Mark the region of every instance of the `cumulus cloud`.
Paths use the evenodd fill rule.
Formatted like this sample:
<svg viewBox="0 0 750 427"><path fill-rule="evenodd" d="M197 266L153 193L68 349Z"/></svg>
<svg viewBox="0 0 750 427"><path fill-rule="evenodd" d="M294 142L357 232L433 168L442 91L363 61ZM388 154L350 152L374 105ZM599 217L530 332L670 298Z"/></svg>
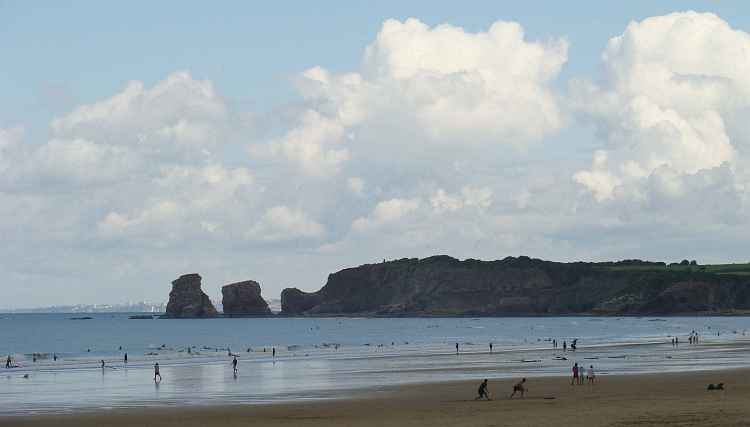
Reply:
<svg viewBox="0 0 750 427"><path fill-rule="evenodd" d="M736 172L748 161L739 154L746 151L750 139L741 133L731 133L727 121L749 120L750 86L747 76L750 71L750 57L742 53L750 50L750 34L732 29L725 21L710 13L697 13L691 11L650 18L629 24L622 35L611 38L603 55L602 80L596 83L582 79L573 79L570 84L571 103L579 115L593 119L606 139L604 148L596 152L593 167L574 174L574 179L595 193L598 200L613 199L617 186L634 189L639 181L666 167L674 172L673 177L663 183L666 193L678 191L685 177L727 164ZM738 174L737 188L745 188L748 180Z"/></svg>
<svg viewBox="0 0 750 427"><path fill-rule="evenodd" d="M333 74L319 67L312 68L291 79L293 86L310 107L300 114L299 125L280 138L265 142L266 150L294 162L311 176L320 178L335 176L345 164L355 159L372 161L376 156L380 164L419 161L425 150L431 151L431 157L448 156L468 148L489 144L523 149L562 129L565 124L550 86L567 58L568 41L564 39L552 39L545 43L525 41L523 29L519 24L499 21L486 32L468 33L461 28L445 24L432 28L414 18L403 22L387 20L374 41L365 51L360 72ZM262 150L254 146L250 152L257 154Z"/></svg>
<svg viewBox="0 0 750 427"><path fill-rule="evenodd" d="M208 79L201 81L193 79L188 71L177 71L150 89L145 89L140 81L132 80L122 92L103 101L78 107L65 117L54 119L51 126L53 136L62 139L72 139L81 138L102 143L125 145L173 155L189 155L197 149L216 149L236 140L236 136L243 132L243 120L233 116L229 107Z"/></svg>
<svg viewBox="0 0 750 427"><path fill-rule="evenodd" d="M490 199L494 190L488 187L478 189L474 189L467 185L461 188L461 195L448 195L443 188L439 188L434 196L430 198L430 202L435 208L435 213L440 213L446 211L454 211L464 206L474 206L480 209L485 208L491 205Z"/></svg>
<svg viewBox="0 0 750 427"><path fill-rule="evenodd" d="M409 200L401 199L395 199L379 202L369 216L356 219L352 224L352 230L358 233L370 233L387 224L394 224L409 212L417 209L421 205L421 201L418 197Z"/></svg>
<svg viewBox="0 0 750 427"><path fill-rule="evenodd" d="M278 242L297 239L312 239L324 236L326 232L325 226L317 222L306 213L299 210L292 210L286 206L277 206L268 209L262 220L257 222L249 229L245 235L246 239L251 240L259 240L269 242Z"/></svg>

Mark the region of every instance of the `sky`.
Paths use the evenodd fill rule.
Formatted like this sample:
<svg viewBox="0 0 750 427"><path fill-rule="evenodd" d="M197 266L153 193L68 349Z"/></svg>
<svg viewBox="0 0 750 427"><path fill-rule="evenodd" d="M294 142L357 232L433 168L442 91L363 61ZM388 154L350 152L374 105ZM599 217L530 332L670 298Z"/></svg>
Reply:
<svg viewBox="0 0 750 427"><path fill-rule="evenodd" d="M189 272L202 275L204 292L219 301L223 284L255 279L266 298L278 298L284 287L316 292L331 273L363 264L444 254L463 259L493 260L522 255L559 262L637 259L672 262L690 259L700 263L750 263L750 3L674 1L589 2L439 1L396 2L20 1L0 0L0 309L167 300L172 281Z"/></svg>

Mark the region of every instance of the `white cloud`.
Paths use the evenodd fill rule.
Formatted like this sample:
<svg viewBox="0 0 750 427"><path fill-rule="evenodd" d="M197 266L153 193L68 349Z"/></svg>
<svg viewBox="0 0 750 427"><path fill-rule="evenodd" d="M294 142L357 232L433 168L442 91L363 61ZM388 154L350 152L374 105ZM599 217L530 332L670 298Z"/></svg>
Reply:
<svg viewBox="0 0 750 427"><path fill-rule="evenodd" d="M364 197L365 193L365 189L366 183L364 179L360 177L351 177L347 179L347 187L349 191L357 197L360 198Z"/></svg>
<svg viewBox="0 0 750 427"><path fill-rule="evenodd" d="M524 41L524 32L519 24L498 21L487 32L467 33L463 29L446 24L431 29L416 19L404 21L389 20L384 23L374 42L366 50L358 73L334 74L319 67L309 69L290 80L309 107L300 114L299 125L282 137L251 148L251 153L258 154L264 151L281 156L297 165L311 177L324 178L335 176L351 161L373 161L373 154L381 166L421 159L425 149L449 160L456 153L478 145L502 145L522 149L535 144L544 137L563 130L564 122L550 87L567 58L568 42L564 39L553 39L546 43ZM349 137L358 129L357 138Z"/></svg>
<svg viewBox="0 0 750 427"><path fill-rule="evenodd" d="M352 224L352 230L359 233L369 233L376 230L385 224L391 224L396 222L409 212L417 209L421 205L421 201L418 197L409 200L403 199L395 199L379 202L369 216L356 219Z"/></svg>
<svg viewBox="0 0 750 427"><path fill-rule="evenodd" d="M306 213L299 210L292 210L285 206L276 206L267 210L265 215L262 220L255 223L245 234L245 238L249 240L259 240L269 242L279 242L298 239L315 239L324 236L326 232L326 227L317 222Z"/></svg>
<svg viewBox="0 0 750 427"><path fill-rule="evenodd" d="M25 128L20 125L10 129L4 129L0 128L0 174L2 174L8 170L13 163L16 152L21 145L25 135Z"/></svg>
<svg viewBox="0 0 750 427"><path fill-rule="evenodd" d="M474 189L467 185L461 188L462 196L454 195L456 196L447 195L444 189L440 188L436 191L436 195L430 199L431 204L435 207L435 212L440 213L446 211L455 211L463 206L474 206L481 209L491 206L491 200L489 200L493 193L492 189L488 187L478 189Z"/></svg>
<svg viewBox="0 0 750 427"><path fill-rule="evenodd" d="M573 108L583 114L595 118L600 125L600 133L607 136L605 149L597 151L594 164L590 170L577 172L573 178L594 191L598 200L613 198L615 188L620 185L631 186L663 166L667 166L679 174L666 186L678 189L683 176L718 167L726 162L735 171L748 159L739 159L739 151L750 142L746 135L728 133L726 118L738 119L738 115L746 120L750 119L747 109L750 104L750 83L747 78L750 68L750 57L739 53L750 51L750 35L741 31L732 30L726 22L711 13L685 12L650 18L640 23L630 23L623 34L610 40L603 55L603 75L600 84L574 78L570 87ZM737 182L738 188L747 185L745 178Z"/></svg>

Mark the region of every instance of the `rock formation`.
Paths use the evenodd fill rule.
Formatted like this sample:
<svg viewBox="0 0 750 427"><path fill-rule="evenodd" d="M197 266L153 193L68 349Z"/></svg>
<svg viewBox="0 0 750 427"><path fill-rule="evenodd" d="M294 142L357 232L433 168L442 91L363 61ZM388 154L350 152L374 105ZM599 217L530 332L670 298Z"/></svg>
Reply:
<svg viewBox="0 0 750 427"><path fill-rule="evenodd" d="M315 293L306 293L296 289L286 289L281 293L282 316L324 316L337 315L398 317L505 316L555 316L576 314L609 315L653 315L711 313L750 309L750 275L717 274L687 268L675 269L660 263L625 261L614 263L558 263L523 257L509 257L498 261L459 260L446 256L437 256L424 259L406 259L345 269L330 275L325 286Z"/></svg>
<svg viewBox="0 0 750 427"><path fill-rule="evenodd" d="M231 284L222 287L222 302L225 317L263 317L272 316L271 311L266 301L262 298L260 285L254 281L250 280Z"/></svg>
<svg viewBox="0 0 750 427"><path fill-rule="evenodd" d="M197 274L186 274L172 282L173 287L169 295L169 301L166 308L166 314L161 316L161 318L205 318L221 317L209 298L201 289L201 276Z"/></svg>

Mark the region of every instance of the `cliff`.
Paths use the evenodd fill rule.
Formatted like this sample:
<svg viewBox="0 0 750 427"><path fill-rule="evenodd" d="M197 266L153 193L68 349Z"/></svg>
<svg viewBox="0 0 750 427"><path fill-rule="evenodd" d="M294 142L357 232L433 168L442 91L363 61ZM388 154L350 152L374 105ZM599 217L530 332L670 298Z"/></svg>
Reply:
<svg viewBox="0 0 750 427"><path fill-rule="evenodd" d="M330 275L325 286L315 293L306 293L296 289L286 289L281 293L282 316L364 315L390 317L516 316L555 316L576 314L605 315L654 315L716 313L750 309L750 275L720 274L701 271L695 266L674 268L663 263L645 263L633 266L626 263L558 263L522 257L485 262L471 259L462 261L446 256L436 256L424 259L406 259L345 269Z"/></svg>
<svg viewBox="0 0 750 427"><path fill-rule="evenodd" d="M206 318L221 317L211 302L209 298L201 289L201 276L197 274L186 274L172 282L172 289L169 295L169 301L166 308L166 314L162 315L161 318Z"/></svg>
<svg viewBox="0 0 750 427"><path fill-rule="evenodd" d="M266 301L262 298L260 285L256 282L251 280L230 284L222 287L222 303L225 317L263 317L272 316L271 311Z"/></svg>

